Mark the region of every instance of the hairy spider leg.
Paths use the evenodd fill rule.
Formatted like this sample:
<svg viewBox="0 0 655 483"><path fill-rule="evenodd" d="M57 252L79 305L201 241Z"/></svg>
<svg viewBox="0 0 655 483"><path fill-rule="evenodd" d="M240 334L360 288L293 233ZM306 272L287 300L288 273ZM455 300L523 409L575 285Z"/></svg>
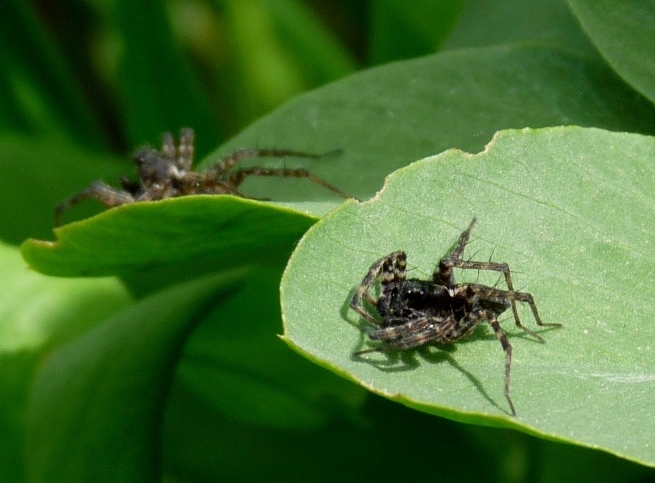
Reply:
<svg viewBox="0 0 655 483"><path fill-rule="evenodd" d="M162 149L161 153L167 158L173 160L176 158L176 154L177 150L172 133L168 132L162 133Z"/></svg>
<svg viewBox="0 0 655 483"><path fill-rule="evenodd" d="M369 338L372 340L380 340L390 342L403 338L405 339L415 333L429 328L431 324L439 323L436 321L441 319L436 319L433 317L423 316L414 320L397 325L391 325L369 331ZM404 321L403 317L396 319L391 319L388 323L392 324L395 322L399 323Z"/></svg>
<svg viewBox="0 0 655 483"><path fill-rule="evenodd" d="M190 128L181 128L179 138L179 145L176 146L173 136L169 131L162 134L162 143L161 154L167 159L172 160L176 167L186 170L190 170L193 164L194 150L194 131Z"/></svg>
<svg viewBox="0 0 655 483"><path fill-rule="evenodd" d="M467 315L463 321L458 321L453 314L446 317L423 317L397 327L387 327L371 331L369 335L370 339L384 340L385 345L371 350L362 351L356 354L376 351L405 350L415 348L431 342L436 342L442 344L450 344L456 341L469 336L480 322L486 320L475 316L477 311Z"/></svg>
<svg viewBox="0 0 655 483"><path fill-rule="evenodd" d="M406 253L402 251L398 251L392 253L386 257L377 260L370 268L367 274L355 292L350 302L350 307L365 319L374 324L380 326L381 322L375 319L370 313L366 311L362 305L362 299L366 300L369 304L376 306L376 301L369 292L369 291L379 279L383 285L393 282L398 282L406 279Z"/></svg>
<svg viewBox="0 0 655 483"><path fill-rule="evenodd" d="M434 273L432 278L433 282L446 287L452 288L456 285L453 270L456 262L461 261L464 250L469 241L471 232L476 222L476 218L474 217L466 230L462 232L454 249L448 257L441 259L437 269Z"/></svg>
<svg viewBox="0 0 655 483"><path fill-rule="evenodd" d="M189 170L192 168L194 156L194 131L190 128L182 128L180 131L179 144L177 150L176 164L181 168L185 170Z"/></svg>
<svg viewBox="0 0 655 483"><path fill-rule="evenodd" d="M290 156L303 158L316 159L323 157L322 155L285 150L270 149L245 148L233 152L220 159L217 163L210 167L207 172L215 176L219 177L224 175L240 162L246 159L260 158L265 157L288 157Z"/></svg>
<svg viewBox="0 0 655 483"><path fill-rule="evenodd" d="M190 171L185 173L183 179L178 180L177 184L181 196L196 194L201 191L204 194L232 194L247 199L251 199L251 197L242 192L224 180L208 177L198 172Z"/></svg>
<svg viewBox="0 0 655 483"><path fill-rule="evenodd" d="M510 407L513 416L516 416L516 411L512 400L510 396L510 382L512 353L512 347L505 333L502 329L495 314L490 311L483 310L478 314L475 313L469 314L469 317L479 317L482 319L487 321L491 326L505 353L505 370L504 393Z"/></svg>
<svg viewBox="0 0 655 483"><path fill-rule="evenodd" d="M67 209L82 202L87 199L92 198L97 200L104 205L110 208L135 201L134 197L128 192L118 190L100 181L91 183L90 187L66 200L60 204L55 208L55 226L60 226L61 218L61 214Z"/></svg>
<svg viewBox="0 0 655 483"><path fill-rule="evenodd" d="M451 288L455 287L455 282L453 268L497 271L503 273L509 291L498 291L506 295L510 302L516 325L529 334L541 342L545 342L542 337L527 328L521 323L516 305L517 300L525 302L529 304L538 326L561 327L561 324L555 323L543 323L538 313L536 305L530 294L515 291L513 285L511 278L510 269L507 263L482 262L462 260L464 248L468 243L473 226L476 222L476 218L473 218L468 228L461 234L456 247L449 257L442 259L439 264L438 270L433 275L433 281Z"/></svg>
<svg viewBox="0 0 655 483"><path fill-rule="evenodd" d="M384 352L407 349L417 347L438 338L438 333L440 329L436 327L436 324L444 324L449 319L436 319L432 317L423 317L399 326L387 327L369 331L369 338L372 340L379 340L384 341L385 345L356 352L353 355L357 356L362 354L374 352Z"/></svg>
<svg viewBox="0 0 655 483"><path fill-rule="evenodd" d="M241 169L232 174L226 179L224 178L232 168L245 159L267 157L295 157L313 159L318 159L333 155L342 150L334 150L330 152L322 154L316 154L287 150L246 148L234 152L222 158L214 165L207 170L207 174L216 179L224 179L233 186L238 187L246 177L253 175L306 178L315 183L326 188L344 198L350 198L351 196L345 193L316 176L303 169L286 169L250 168Z"/></svg>
<svg viewBox="0 0 655 483"><path fill-rule="evenodd" d="M518 292L514 290L510 274L509 266L505 263L481 262L466 261L461 260L457 261L453 261L453 267L465 269L488 270L503 272L509 290L491 289L485 286L476 284L468 284L468 286L484 299L493 301L494 298L504 298L510 301L511 306L516 325L539 341L545 343L544 339L521 323L516 305L516 301L528 303L538 326L547 327L561 327L560 323L543 323L539 314L535 303L531 294L523 292Z"/></svg>
<svg viewBox="0 0 655 483"><path fill-rule="evenodd" d="M350 198L349 195L330 184L306 170L301 168L294 169L282 168L272 168L255 167L251 168L245 168L239 169L233 173L228 177L228 184L238 187L242 183L246 177L253 175L258 176L268 176L287 177L304 178L333 192L343 198Z"/></svg>

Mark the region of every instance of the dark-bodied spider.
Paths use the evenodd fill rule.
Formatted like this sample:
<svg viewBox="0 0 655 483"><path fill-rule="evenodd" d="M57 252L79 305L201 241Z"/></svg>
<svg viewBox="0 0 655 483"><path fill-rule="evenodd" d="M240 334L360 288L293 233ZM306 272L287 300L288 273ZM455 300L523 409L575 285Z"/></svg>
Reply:
<svg viewBox="0 0 655 483"><path fill-rule="evenodd" d="M452 253L440 261L430 280L406 279L406 252L397 251L375 262L352 297L349 306L372 325L368 335L371 340L383 341L383 346L356 352L356 356L370 352L412 349L429 343L450 344L470 335L478 324L485 322L490 324L505 353L505 374L504 393L513 416L517 415L509 391L512 354L512 347L498 321L498 317L511 307L516 325L540 342L545 342L541 337L521 324L516 306L516 301L528 303L538 326L560 327L561 324L542 322L531 294L514 290L508 265L504 263L469 261L461 259L475 221L475 217L467 229L462 233ZM499 271L504 274L508 290L471 283L455 283L453 268ZM378 281L381 285L381 292L377 300L370 293ZM376 308L379 318L365 306L364 302Z"/></svg>
<svg viewBox="0 0 655 483"><path fill-rule="evenodd" d="M123 204L141 201L151 201L174 197L198 194L231 194L246 198L250 198L239 190L241 183L249 176L271 176L305 178L345 198L350 198L347 194L304 169L252 167L232 170L243 159L263 157L296 157L317 159L331 154L336 151L320 155L281 149L244 149L236 151L224 157L204 172L192 171L194 151L194 131L190 128L181 128L179 143L176 147L172 134L167 132L163 135L161 151L149 146L137 150L133 156L138 171L139 181L135 182L125 177L120 178L121 190L100 181L93 182L88 188L66 200L55 208L55 225L59 226L63 211L89 198L95 199L108 207L115 207Z"/></svg>

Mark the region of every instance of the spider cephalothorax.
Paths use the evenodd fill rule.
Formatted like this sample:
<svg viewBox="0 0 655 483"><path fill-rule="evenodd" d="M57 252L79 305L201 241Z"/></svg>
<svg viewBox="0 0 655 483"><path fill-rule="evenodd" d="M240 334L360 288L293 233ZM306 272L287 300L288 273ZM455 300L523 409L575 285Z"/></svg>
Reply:
<svg viewBox="0 0 655 483"><path fill-rule="evenodd" d="M243 159L262 157L297 157L317 159L326 156L288 150L272 149L244 149L236 151L223 158L204 172L192 171L194 152L194 131L188 127L180 130L180 144L176 146L171 133L164 133L161 151L147 145L135 152L133 157L140 181L133 181L121 176L121 190L100 181L93 182L90 187L58 205L55 210L55 224L59 225L62 212L71 207L89 198L96 199L109 208L132 202L161 200L167 198L198 194L231 194L247 198L238 188L248 176L271 176L305 178L345 198L350 196L304 169L273 168L257 167L233 169Z"/></svg>
<svg viewBox="0 0 655 483"><path fill-rule="evenodd" d="M461 234L456 246L449 256L442 259L430 280L406 279L406 254L402 250L392 253L374 263L351 299L350 306L367 321L373 325L368 334L370 339L383 341L383 345L375 348L359 351L355 355L378 351L407 350L430 343L449 344L470 335L481 322L489 323L506 353L504 390L512 415L517 415L509 393L512 347L496 319L511 306L516 325L539 341L544 342L541 337L521 324L516 306L516 300L529 304L537 324L541 326L560 327L561 324L542 323L532 296L528 293L515 291L512 284L509 267L506 263L468 261L461 259L475 222L474 218L468 228ZM499 271L504 274L508 290L471 283L455 283L453 268ZM379 281L382 291L376 301L371 292Z"/></svg>

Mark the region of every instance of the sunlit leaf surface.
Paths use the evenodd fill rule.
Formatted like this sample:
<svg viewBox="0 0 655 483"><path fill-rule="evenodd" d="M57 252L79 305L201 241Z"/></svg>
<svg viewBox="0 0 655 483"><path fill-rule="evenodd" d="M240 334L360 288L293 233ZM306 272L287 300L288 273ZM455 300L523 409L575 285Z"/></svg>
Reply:
<svg viewBox="0 0 655 483"><path fill-rule="evenodd" d="M306 235L289 262L281 287L286 341L304 355L382 395L424 411L467 422L510 427L554 439L602 449L645 464L655 465L655 452L651 443L655 428L652 401L655 396L655 328L650 322L655 315L650 293L655 266L654 239L655 141L647 137L577 127L502 132L481 154L473 155L454 150L413 164L389 177L383 191L367 203L350 202L323 218ZM481 326L471 338L448 348L433 347L400 354L373 353L354 358L353 353L369 346L359 320L347 303L373 261L398 249L407 251L410 276L426 278L475 215L479 219L464 257L508 262L513 271L515 287L533 294L545 322L561 322L564 328L537 330L547 342L539 344L514 326L509 315L500 318L514 348L511 393L519 416L511 417L503 393L504 353L488 326ZM470 271L457 274L459 279L495 285L499 277ZM536 327L526 307L520 311L527 326Z"/></svg>

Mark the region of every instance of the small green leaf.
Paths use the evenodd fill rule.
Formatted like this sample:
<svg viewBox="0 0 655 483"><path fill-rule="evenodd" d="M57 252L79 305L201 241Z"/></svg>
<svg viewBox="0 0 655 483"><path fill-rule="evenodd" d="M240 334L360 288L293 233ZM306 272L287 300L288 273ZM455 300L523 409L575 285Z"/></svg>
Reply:
<svg viewBox="0 0 655 483"><path fill-rule="evenodd" d="M654 309L649 296L655 264L655 205L655 139L644 136L570 127L500 132L483 153L472 155L454 150L417 162L389 176L383 190L370 203L349 202L325 217L306 234L288 264L281 286L285 339L302 354L384 396L421 410L466 422L509 427L551 439L597 448L655 467L655 449L650 442L655 431L655 342ZM542 345L515 327L509 314L500 319L514 348L511 393L519 416L511 417L503 393L504 354L489 327L481 326L472 338L443 349L431 348L403 353L374 353L354 358L353 352L369 347L362 323L347 304L373 262L395 250L406 250L411 277L427 278L475 215L479 219L464 257L507 262L513 270L514 287L533 294L544 321L563 323L563 329L537 329L547 342ZM457 279L495 285L497 276L460 271ZM536 329L530 313L524 306L519 310L527 327Z"/></svg>
<svg viewBox="0 0 655 483"><path fill-rule="evenodd" d="M638 2L634 1L593 0L568 0L571 8L589 37L609 63L627 82L655 103L655 53L653 41L655 37L655 3L651 1Z"/></svg>
<svg viewBox="0 0 655 483"><path fill-rule="evenodd" d="M231 291L241 274L233 273L184 284L148 297L120 312L73 341L55 350L47 360L37 376L28 411L26 462L27 480L33 482L54 482L97 481L157 481L160 472L158 434L165 398L175 363L185 339L196 321L223 295Z"/></svg>
<svg viewBox="0 0 655 483"><path fill-rule="evenodd" d="M96 276L117 275L140 278L145 281L152 276L152 269L178 267L171 275L175 281L182 276L198 275L269 260L281 261L290 251L296 240L316 221L314 217L262 202L225 195L217 196L204 195L124 205L84 221L73 223L54 230L60 240L56 242L29 240L22 245L22 254L32 267L45 274L60 276Z"/></svg>

